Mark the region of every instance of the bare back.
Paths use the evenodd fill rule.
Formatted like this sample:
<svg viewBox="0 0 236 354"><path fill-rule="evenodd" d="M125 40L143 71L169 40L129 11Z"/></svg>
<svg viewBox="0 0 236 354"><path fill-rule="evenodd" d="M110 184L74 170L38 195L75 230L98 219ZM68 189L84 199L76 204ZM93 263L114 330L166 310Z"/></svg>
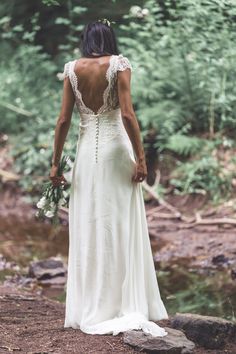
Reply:
<svg viewBox="0 0 236 354"><path fill-rule="evenodd" d="M108 69L111 56L105 56L98 58L82 58L76 61L74 69L76 75L78 79L78 89L81 93L84 104L96 113L103 104L103 94L106 89L108 85L108 81L106 75Z"/></svg>
<svg viewBox="0 0 236 354"><path fill-rule="evenodd" d="M123 71L132 68L127 58L120 54L121 55L114 55L91 58L81 58L77 60L71 61L65 64L63 76L64 78L68 76L74 95L76 104L80 114L99 114L116 109L120 106L119 102L117 80L119 71Z"/></svg>

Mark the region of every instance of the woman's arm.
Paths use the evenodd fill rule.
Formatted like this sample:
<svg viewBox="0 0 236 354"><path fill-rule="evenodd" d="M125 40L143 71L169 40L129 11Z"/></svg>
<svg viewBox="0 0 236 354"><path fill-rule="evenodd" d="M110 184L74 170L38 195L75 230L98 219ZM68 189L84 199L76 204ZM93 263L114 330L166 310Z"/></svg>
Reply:
<svg viewBox="0 0 236 354"><path fill-rule="evenodd" d="M134 149L136 160L137 168L134 176L133 177L134 182L141 182L147 175L147 169L146 165L144 149L142 143L139 125L133 108L132 102L130 85L131 79L131 70L128 69L123 71L118 71L118 93L119 101L123 123L131 142Z"/></svg>
<svg viewBox="0 0 236 354"><path fill-rule="evenodd" d="M68 75L64 80L62 101L61 110L57 122L55 130L54 144L54 148L52 162L52 166L50 174L51 179L55 184L61 180L57 178L57 173L58 165L60 161L62 152L68 131L71 123L71 119L75 100L72 88L70 82Z"/></svg>

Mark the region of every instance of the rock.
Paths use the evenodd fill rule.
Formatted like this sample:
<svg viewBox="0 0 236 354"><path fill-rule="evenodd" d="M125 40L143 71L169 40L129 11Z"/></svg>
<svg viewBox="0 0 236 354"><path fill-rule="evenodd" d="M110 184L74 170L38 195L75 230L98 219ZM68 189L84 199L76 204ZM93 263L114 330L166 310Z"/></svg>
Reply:
<svg viewBox="0 0 236 354"><path fill-rule="evenodd" d="M229 259L227 257L226 258L224 254L219 254L219 255L212 257L212 263L217 265L220 264L225 264L229 262Z"/></svg>
<svg viewBox="0 0 236 354"><path fill-rule="evenodd" d="M231 276L232 280L236 280L236 267L235 269L231 269Z"/></svg>
<svg viewBox="0 0 236 354"><path fill-rule="evenodd" d="M195 344L191 341L187 339L185 335L182 331L174 329L168 327L164 327L168 334L162 337L154 337L141 331L132 330L124 333L123 338L124 343L128 344L134 347L140 351L144 350L151 353L172 354L188 354L193 353L194 347L195 349Z"/></svg>
<svg viewBox="0 0 236 354"><path fill-rule="evenodd" d="M34 261L30 263L28 274L29 277L36 278L40 284L62 285L65 283L66 277L66 270L63 263L61 259L54 257L52 257L47 259L38 261Z"/></svg>
<svg viewBox="0 0 236 354"><path fill-rule="evenodd" d="M226 344L227 340L234 339L236 338L236 323L231 322L221 318L209 316L204 316L195 314L187 313L182 314L178 313L171 318L171 326L183 330L187 337L191 340L208 349L218 349L222 348Z"/></svg>

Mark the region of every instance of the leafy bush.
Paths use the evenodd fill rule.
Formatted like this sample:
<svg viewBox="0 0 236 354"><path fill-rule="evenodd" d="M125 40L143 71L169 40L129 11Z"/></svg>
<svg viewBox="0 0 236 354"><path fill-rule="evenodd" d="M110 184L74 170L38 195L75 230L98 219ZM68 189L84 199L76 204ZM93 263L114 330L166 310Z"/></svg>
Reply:
<svg viewBox="0 0 236 354"><path fill-rule="evenodd" d="M133 78L133 94L138 116L143 126L153 125L158 129L157 142L157 147L168 141L170 135L176 133L186 125L190 126L189 134L207 132L212 136L219 130L236 130L236 87L234 83L236 76L235 58L236 54L235 19L236 9L232 0L213 1L209 0L200 1L188 0L160 2L161 6L155 0L148 0L145 4L145 10L133 9L127 17L127 24L120 26L125 34L120 40L135 67L135 74Z"/></svg>
<svg viewBox="0 0 236 354"><path fill-rule="evenodd" d="M26 45L22 45L16 51L9 47L2 51L5 55L0 64L1 71L0 94L0 113L3 118L0 122L0 130L9 133L18 133L23 132L33 125L37 126L47 122L46 118L52 114L53 110L58 109L57 90L59 87L55 80L48 80L49 77L55 77L56 66L45 53L40 52L41 47ZM36 133L32 128L32 134Z"/></svg>
<svg viewBox="0 0 236 354"><path fill-rule="evenodd" d="M60 108L60 98L62 90L62 83L56 78L57 67L46 54L41 52L40 47L30 45L26 46L21 45L18 49L14 51L14 55L9 56L11 49L7 52L5 60L3 59L1 63L0 106L0 114L4 118L0 120L0 130L8 134L12 134L11 141L13 148L12 152L15 158L15 170L24 176L20 182L24 188L29 190L39 182L33 176L38 177L48 175L51 161L54 133L56 122ZM73 159L75 152L76 141L78 132L78 124L75 117L72 121L72 129L70 129L69 137L65 145L65 151L69 152Z"/></svg>
<svg viewBox="0 0 236 354"><path fill-rule="evenodd" d="M182 156L187 156L192 155L198 152L206 144L206 140L196 137L192 136L182 135L177 133L170 136L166 145L165 144L165 148L174 152Z"/></svg>
<svg viewBox="0 0 236 354"><path fill-rule="evenodd" d="M204 148L194 158L186 162L178 162L178 167L173 172L170 182L175 188L175 193L182 194L194 193L207 194L214 202L218 202L222 198L228 198L232 188L231 181L234 174L224 170L224 162L216 155L216 148L219 143L217 140L214 142L206 142Z"/></svg>
<svg viewBox="0 0 236 354"><path fill-rule="evenodd" d="M218 192L222 194L230 190L229 177L222 172L222 164L213 154L216 133L220 132L222 141L229 141L236 131L236 87L234 83L236 76L236 67L234 61L236 54L235 20L236 10L233 0L201 0L161 1L147 0L142 8L138 6L132 6L121 25L115 24L119 39L120 49L131 61L135 70L132 80L132 92L135 109L142 126L143 135L150 129L157 131L154 144L157 154L164 156L166 149L185 159L190 158L189 162L182 162L175 172L172 182L179 192L207 191L213 198ZM12 10L13 18L2 10L6 6L0 5L1 48L0 113L0 130L11 135L11 142L14 148L13 152L16 159L16 171L26 176L21 182L24 188L31 189L33 176L46 176L49 171L55 125L60 106L61 85L56 78L57 71L62 71L64 62L71 59L72 53L78 56L78 37L87 9L76 4L72 1L64 3L52 0L43 0L39 4L30 20L21 24L10 1L6 7ZM39 10L43 5L46 12L49 7L44 5L55 5L51 25L55 27L55 49L54 58L45 53L44 49L52 46L52 40L39 46L40 38L46 42L45 32L41 26L43 20ZM75 153L78 129L78 118L74 117L65 148L65 153L71 156Z"/></svg>
<svg viewBox="0 0 236 354"><path fill-rule="evenodd" d="M176 178L171 179L177 190L183 193L202 192L207 192L212 198L217 199L231 191L230 178L222 172L223 166L216 157L212 156L212 145L207 139L213 140L217 132L231 137L236 131L236 87L234 83L236 76L236 69L235 62L236 52L235 21L236 9L232 0L214 1L209 0L199 1L189 0L157 2L153 0L147 0L143 8L133 7L126 17L127 23L121 26L124 35L120 40L132 62L135 70L132 80L133 96L137 115L144 129L155 129L157 133L155 143L157 154L165 154L165 150L170 150L182 157L192 156L189 162L182 162L174 173ZM203 135L206 139L198 137Z"/></svg>

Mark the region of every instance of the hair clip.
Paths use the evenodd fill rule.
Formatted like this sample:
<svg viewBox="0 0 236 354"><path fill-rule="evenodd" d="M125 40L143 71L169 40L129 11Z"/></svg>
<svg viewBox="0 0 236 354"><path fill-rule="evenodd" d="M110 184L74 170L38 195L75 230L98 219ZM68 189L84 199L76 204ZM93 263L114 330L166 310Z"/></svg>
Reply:
<svg viewBox="0 0 236 354"><path fill-rule="evenodd" d="M108 19L104 18L103 19L99 19L98 22L101 22L106 25L110 27L112 22L114 24L116 23L113 21L109 21Z"/></svg>

